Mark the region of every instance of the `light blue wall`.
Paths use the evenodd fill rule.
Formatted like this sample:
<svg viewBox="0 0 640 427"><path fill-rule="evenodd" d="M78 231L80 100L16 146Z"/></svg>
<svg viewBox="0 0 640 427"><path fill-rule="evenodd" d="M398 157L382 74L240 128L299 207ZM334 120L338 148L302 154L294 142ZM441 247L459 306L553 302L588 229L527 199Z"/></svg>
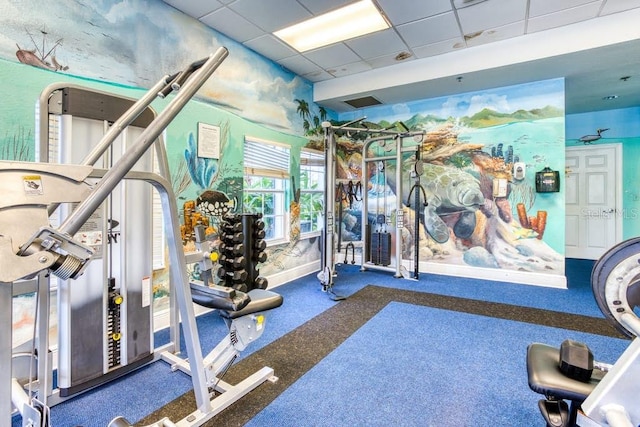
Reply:
<svg viewBox="0 0 640 427"><path fill-rule="evenodd" d="M597 129L609 128L602 134L602 138L591 143L593 145L618 143L622 145L623 156L622 173L623 186L622 203L623 209L621 213L623 220L623 239L627 239L640 236L640 107L617 109L568 115L566 117L566 147L575 147L584 143L579 140L582 136L595 134Z"/></svg>

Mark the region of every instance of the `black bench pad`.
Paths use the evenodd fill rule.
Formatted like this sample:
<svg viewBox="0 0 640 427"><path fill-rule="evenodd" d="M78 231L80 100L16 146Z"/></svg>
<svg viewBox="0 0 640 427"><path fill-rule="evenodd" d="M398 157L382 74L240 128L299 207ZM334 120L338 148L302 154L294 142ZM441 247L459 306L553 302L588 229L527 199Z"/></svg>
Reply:
<svg viewBox="0 0 640 427"><path fill-rule="evenodd" d="M554 347L539 343L533 343L528 346L527 353L527 368L529 385L532 390L540 394L558 399L564 399L579 402L583 402L603 377L605 373L595 368L589 382L582 382L567 377L559 370L559 349Z"/></svg>
<svg viewBox="0 0 640 427"><path fill-rule="evenodd" d="M192 302L208 308L214 309L236 311L241 309L248 305L250 299L248 295L230 288L225 288L218 286L209 287L205 286L200 283L190 282Z"/></svg>
<svg viewBox="0 0 640 427"><path fill-rule="evenodd" d="M269 310L281 306L283 302L283 298L281 295L271 291L260 289L252 289L247 294L251 300L243 309L236 311L227 311L221 310L220 312L221 316L231 319L233 319L250 314Z"/></svg>

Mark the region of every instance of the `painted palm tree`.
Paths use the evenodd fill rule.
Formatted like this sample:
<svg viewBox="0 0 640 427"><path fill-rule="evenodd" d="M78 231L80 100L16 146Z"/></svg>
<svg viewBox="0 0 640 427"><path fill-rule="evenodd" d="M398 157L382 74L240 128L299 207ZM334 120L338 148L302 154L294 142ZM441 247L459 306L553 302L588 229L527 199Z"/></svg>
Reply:
<svg viewBox="0 0 640 427"><path fill-rule="evenodd" d="M293 100L298 104L297 112L303 120L303 128L305 135L318 135L322 133L321 123L327 119L327 112L325 108L321 107L318 108L319 115L312 115L307 101L303 99L297 99Z"/></svg>
<svg viewBox="0 0 640 427"><path fill-rule="evenodd" d="M319 107L319 109L320 121L322 122L326 121L327 117L327 112L325 108L323 107Z"/></svg>
<svg viewBox="0 0 640 427"><path fill-rule="evenodd" d="M309 105L307 101L303 99L297 99L293 100L298 104L296 111L304 120L308 120L310 118L310 114Z"/></svg>

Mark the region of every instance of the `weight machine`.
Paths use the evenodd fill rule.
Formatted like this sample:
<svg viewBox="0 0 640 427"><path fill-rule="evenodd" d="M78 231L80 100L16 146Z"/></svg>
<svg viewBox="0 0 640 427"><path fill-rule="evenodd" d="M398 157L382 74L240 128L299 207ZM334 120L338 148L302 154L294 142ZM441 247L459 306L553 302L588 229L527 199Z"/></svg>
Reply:
<svg viewBox="0 0 640 427"><path fill-rule="evenodd" d="M583 378L577 379L563 373L558 365L560 351L553 347L539 343L530 344L527 353L527 369L530 389L547 397L539 402L539 407L548 426L557 427L579 426L584 427L608 426L615 427L632 427L640 425L640 406L637 399L640 394L640 310L640 238L634 238L620 243L607 251L595 264L592 271L591 282L596 301L605 316L619 332L633 340L613 366L595 362L587 363L583 353L576 352L574 359L582 372L586 372Z"/></svg>
<svg viewBox="0 0 640 427"><path fill-rule="evenodd" d="M401 256L402 246L401 236L397 236L395 243L396 262L394 267L390 267L374 264L365 260L369 239L367 230L368 218L368 186L367 167L373 162L379 164L388 161L396 161L396 228L400 231L403 227L402 174L403 153L416 151L416 145L422 142L424 135L424 131L411 132L404 124L400 123L404 130L398 131L387 129L372 129L365 126L361 127L354 126L363 121L365 117L335 127L329 122L323 122L326 172L325 177L325 192L324 205L325 209L321 256L321 270L317 276L322 286L322 290L331 294L334 299L344 299L333 293L334 278L336 274L335 267L335 253L336 249L335 236L337 231L334 227L342 227L335 222L336 200L330 189L336 188L336 150L337 146L335 132L342 132L367 135L362 151L362 175L361 179L362 199L362 222L364 229L362 235L362 253L361 270L376 268L394 272L395 277L403 277ZM384 153L380 155L370 155L371 148L375 142ZM405 138L412 138L413 146L405 146L404 142ZM385 225L390 219L385 213ZM386 179L383 185L386 191ZM394 142L387 146L387 141Z"/></svg>
<svg viewBox="0 0 640 427"><path fill-rule="evenodd" d="M87 154L81 164L48 163L46 143L41 143L41 163L0 161L0 187L4 196L0 204L0 321L4 326L0 331L0 425L10 425L13 405L22 416L24 426L49 426L49 405L57 403L58 396L52 393L51 359L49 349L49 277L52 272L62 283L77 288L70 292L62 291L61 305L71 305L71 314L64 314L72 324L80 321L72 311L84 305L83 294L91 294L90 286L100 287L98 299L112 308L124 301L110 273L122 269L123 281L129 281L128 270L132 275L131 281L142 288L124 295L131 305L142 306L142 317L125 308L111 317L128 319L130 324L141 328L140 342L135 342L138 330L131 329L132 343L121 342L118 363L112 353L98 364L98 373L89 375L89 379L75 373L73 365L69 371L62 369L60 381L69 394L97 385L91 381L121 369L128 371L155 358L146 328L151 328L143 290L150 292L150 281L139 278L146 268L143 261L140 268L128 265L148 247L134 246L120 252L129 254L129 258L107 257L108 272L103 271L104 263L94 270L93 266L100 244L79 240L75 237L93 220L106 236L114 237L115 217L97 220L95 214L119 210L137 198L150 196L149 189L119 185L124 183L151 184L160 194L170 259L171 297L177 308L171 312L173 326L177 325L179 314L184 333L188 360L180 365L187 368L192 378L197 409L175 425L166 418L153 425L199 426L267 380L274 380L272 368L264 368L235 386L224 383L219 377L248 343L260 336L264 327L264 312L282 304L282 296L260 289L246 293L204 282L189 283L186 262L199 262L203 270L211 269L211 248L200 244L199 251L186 256L182 247L176 199L173 193L164 152L156 145L160 174L143 171L150 166L144 155L168 125L209 78L228 55L227 49L222 47L209 57L191 64L183 71L160 79L143 97L132 105L107 129L97 145ZM35 348L31 353L14 353L12 338L12 297L18 294L35 291L37 300ZM205 359L202 354L191 296L197 294L197 303L219 310L229 328L229 335ZM132 142L116 141L126 128L145 116L146 109L157 96L165 97L173 91L179 92ZM128 335L128 331L113 329L113 322L110 327L98 326L101 337L119 338ZM105 170L93 166L101 157L107 159L114 150L121 152ZM64 219L59 227L50 226L50 217L59 206ZM37 378L23 378L14 374L25 366L31 371L37 371ZM86 366L86 360L72 358L63 364ZM175 326L171 338L173 345L179 343ZM45 129L41 122L48 119L48 114L40 114L40 129ZM222 394L212 398L209 393L210 387ZM122 426L126 421L118 417L112 424ZM124 196L119 202L112 197L119 192ZM121 229L126 235L134 221ZM72 331L66 338L76 339L77 335ZM64 161L78 160L72 155ZM81 383L73 382L77 375Z"/></svg>
<svg viewBox="0 0 640 427"><path fill-rule="evenodd" d="M152 224L148 219L153 217L152 187L144 182L133 180L125 180L118 184L73 237L93 250L92 261L78 279L57 279L58 315L58 338L57 391L62 399L115 378L152 361L155 357L152 328L151 289L153 242ZM41 94L39 105L38 160L42 162L93 165L107 170L116 162L141 132L154 121L156 114L149 106L123 129L103 153L91 152L113 125L119 128L118 117L134 104L133 100L70 84L60 83L48 86ZM147 150L131 170L139 173L153 173L153 150ZM71 214L75 203L62 203L51 217L54 226ZM158 161L164 170L168 170L162 137L154 147Z"/></svg>

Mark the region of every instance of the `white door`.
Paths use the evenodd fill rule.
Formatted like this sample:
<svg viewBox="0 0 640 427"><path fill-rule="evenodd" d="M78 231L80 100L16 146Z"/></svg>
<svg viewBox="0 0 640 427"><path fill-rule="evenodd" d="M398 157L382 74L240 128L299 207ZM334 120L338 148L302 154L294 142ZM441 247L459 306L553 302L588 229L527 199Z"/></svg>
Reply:
<svg viewBox="0 0 640 427"><path fill-rule="evenodd" d="M620 241L622 233L621 185L622 149L620 144L604 144L600 145L586 146L566 148L566 172L565 177L566 209L566 226L565 255L569 258L598 259L607 250Z"/></svg>

